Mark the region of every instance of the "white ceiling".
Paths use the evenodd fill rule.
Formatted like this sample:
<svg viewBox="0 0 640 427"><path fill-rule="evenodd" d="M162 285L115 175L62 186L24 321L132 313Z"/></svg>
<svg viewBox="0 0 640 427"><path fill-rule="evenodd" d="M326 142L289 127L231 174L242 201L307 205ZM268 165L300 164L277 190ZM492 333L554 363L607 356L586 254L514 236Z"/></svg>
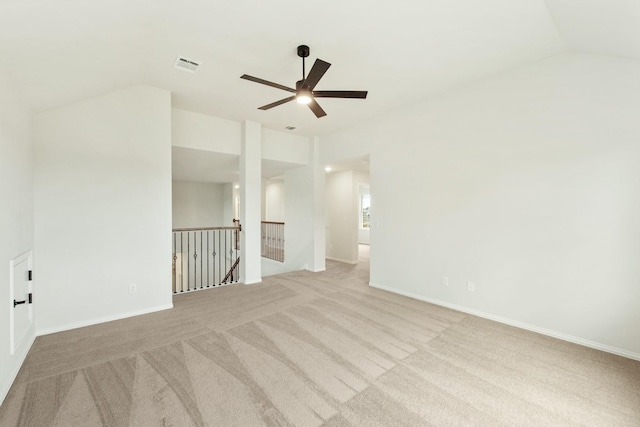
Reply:
<svg viewBox="0 0 640 427"><path fill-rule="evenodd" d="M636 0L547 0L550 12L559 31L572 49L579 51L627 57L640 60L640 1Z"/></svg>
<svg viewBox="0 0 640 427"><path fill-rule="evenodd" d="M298 134L322 135L425 98L434 93L570 49L640 58L640 18L638 0L399 0L391 3L360 0L315 2L296 0L253 0L239 1L181 0L2 0L0 7L0 78L8 78L37 112L135 84L150 84L170 90L176 107L235 120L254 120L276 130L293 124ZM316 89L369 90L368 100L320 100L328 115L318 120L306 107L291 103L264 112L256 107L285 97L288 93L238 78L245 73L290 86L301 77L301 63L296 54L296 46L304 43L311 47L310 63L318 57L333 64ZM196 75L172 67L178 54L203 63Z"/></svg>

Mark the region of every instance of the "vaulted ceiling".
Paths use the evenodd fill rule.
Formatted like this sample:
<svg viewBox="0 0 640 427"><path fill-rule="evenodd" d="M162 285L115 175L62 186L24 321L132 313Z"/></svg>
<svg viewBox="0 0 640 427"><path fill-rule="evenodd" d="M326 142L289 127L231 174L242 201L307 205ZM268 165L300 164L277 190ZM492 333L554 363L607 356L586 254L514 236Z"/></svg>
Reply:
<svg viewBox="0 0 640 427"><path fill-rule="evenodd" d="M401 0L395 2L278 0L217 1L207 0L3 0L0 6L0 78L8 79L35 111L45 110L135 84L150 84L172 91L173 106L229 119L258 121L271 128L283 130L286 125L297 126L297 133L319 136L421 100L439 92L568 50L582 51L640 59L640 3L636 0ZM366 101L323 99L321 103L329 115L319 120L305 107L292 102L265 112L256 108L287 96L286 92L239 79L245 73L290 86L301 77L301 62L295 52L299 43L311 46L310 64L317 57L333 64L316 89L342 89L369 90ZM178 55L200 62L202 67L194 74L172 68Z"/></svg>

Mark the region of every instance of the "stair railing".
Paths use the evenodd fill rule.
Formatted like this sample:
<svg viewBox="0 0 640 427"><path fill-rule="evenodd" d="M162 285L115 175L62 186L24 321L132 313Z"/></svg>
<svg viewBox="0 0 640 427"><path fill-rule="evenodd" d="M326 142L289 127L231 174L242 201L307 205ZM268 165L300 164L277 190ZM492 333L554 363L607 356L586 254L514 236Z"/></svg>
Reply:
<svg viewBox="0 0 640 427"><path fill-rule="evenodd" d="M284 248L285 241L284 238L284 222L261 221L261 256L270 259L275 260L280 262L284 262L285 257Z"/></svg>
<svg viewBox="0 0 640 427"><path fill-rule="evenodd" d="M178 228L173 229L173 248L172 283L173 293L180 293L222 286L238 282L239 278L240 248L240 235L241 227L238 221L233 220L236 226L228 227Z"/></svg>

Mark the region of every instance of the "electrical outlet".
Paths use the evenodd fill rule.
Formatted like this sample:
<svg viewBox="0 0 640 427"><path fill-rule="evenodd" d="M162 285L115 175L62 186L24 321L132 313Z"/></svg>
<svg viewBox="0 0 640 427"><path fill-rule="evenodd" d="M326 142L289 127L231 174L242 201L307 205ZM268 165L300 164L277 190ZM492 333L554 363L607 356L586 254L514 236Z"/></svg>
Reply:
<svg viewBox="0 0 640 427"><path fill-rule="evenodd" d="M449 286L449 280L447 276L443 276L442 279L442 286L447 287Z"/></svg>
<svg viewBox="0 0 640 427"><path fill-rule="evenodd" d="M469 292L475 292L475 282L469 281L468 280L467 288Z"/></svg>
<svg viewBox="0 0 640 427"><path fill-rule="evenodd" d="M136 293L137 291L137 284L135 283L133 283L129 285L129 293L132 294Z"/></svg>

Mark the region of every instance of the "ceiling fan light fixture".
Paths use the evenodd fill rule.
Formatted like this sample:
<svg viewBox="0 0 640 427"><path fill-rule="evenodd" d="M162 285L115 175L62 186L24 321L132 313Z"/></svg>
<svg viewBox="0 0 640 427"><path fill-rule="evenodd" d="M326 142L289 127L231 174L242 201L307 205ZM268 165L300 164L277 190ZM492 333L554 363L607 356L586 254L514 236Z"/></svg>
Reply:
<svg viewBox="0 0 640 427"><path fill-rule="evenodd" d="M301 104L308 105L312 100L312 95L310 91L306 90L300 90L296 96L296 98L297 102Z"/></svg>

